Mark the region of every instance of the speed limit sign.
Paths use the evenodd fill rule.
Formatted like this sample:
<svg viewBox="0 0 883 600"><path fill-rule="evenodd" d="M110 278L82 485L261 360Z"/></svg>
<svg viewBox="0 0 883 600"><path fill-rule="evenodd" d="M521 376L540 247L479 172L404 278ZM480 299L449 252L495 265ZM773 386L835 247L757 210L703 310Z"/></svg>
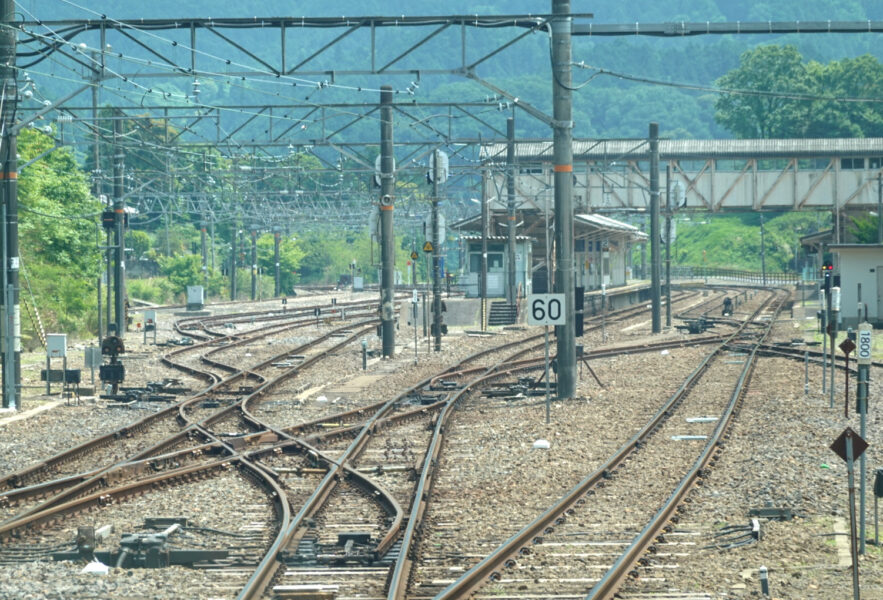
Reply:
<svg viewBox="0 0 883 600"><path fill-rule="evenodd" d="M565 294L533 294L528 297L528 310L527 321L528 325L563 325L566 323L565 314Z"/></svg>

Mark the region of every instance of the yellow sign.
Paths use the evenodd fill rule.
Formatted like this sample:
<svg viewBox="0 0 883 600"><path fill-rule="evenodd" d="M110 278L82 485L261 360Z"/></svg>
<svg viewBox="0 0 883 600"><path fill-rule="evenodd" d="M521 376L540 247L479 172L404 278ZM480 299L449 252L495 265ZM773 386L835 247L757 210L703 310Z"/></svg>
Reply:
<svg viewBox="0 0 883 600"><path fill-rule="evenodd" d="M412 251L411 255L410 253L410 257L412 260L416 260L418 258L418 254L416 251Z"/></svg>
<svg viewBox="0 0 883 600"><path fill-rule="evenodd" d="M433 247L431 242L427 241L426 241L423 246L423 251L428 253L433 251Z"/></svg>

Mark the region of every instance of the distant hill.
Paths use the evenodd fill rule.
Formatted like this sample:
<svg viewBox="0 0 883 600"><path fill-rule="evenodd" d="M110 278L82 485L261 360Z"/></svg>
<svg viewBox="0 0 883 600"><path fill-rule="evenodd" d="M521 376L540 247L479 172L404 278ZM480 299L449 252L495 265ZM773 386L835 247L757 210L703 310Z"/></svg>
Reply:
<svg viewBox="0 0 883 600"><path fill-rule="evenodd" d="M879 44L879 35L824 35L788 36L717 36L670 39L631 37L574 39L573 61L645 78L707 86L738 64L740 53L758 44L794 43L805 58L822 62L869 53L883 59L883 45ZM552 3L518 0L475 3L457 0L440 3L417 3L400 0L321 1L254 0L250 2L157 0L147 3L130 0L19 0L17 6L23 19L77 19L107 17L123 20L192 17L391 15L550 13ZM599 76L574 95L575 135L585 137L646 137L648 121L659 121L663 136L703 138L730 137L713 119L713 94L672 87L662 87ZM668 21L849 20L883 19L883 3L878 0L784 0L761 2L754 0L637 0L626 4L618 0L599 0L595 2L571 2L572 12L592 12L596 23L664 22ZM550 113L548 38L537 34L514 45L480 67L480 74ZM458 77L424 77L415 98L426 100L482 98L489 92ZM268 103L267 95L226 88L221 78L203 78L203 103ZM364 42L355 35L329 54L323 67L331 69L364 63ZM307 30L289 35L290 53L302 57L341 31ZM509 37L499 30L472 31L469 35L473 50L490 49ZM259 54L266 45L266 32L252 30L238 34L236 39ZM313 101L375 102L374 95L325 92ZM519 136L548 136L548 128L527 117L518 119ZM413 68L431 68L439 63L437 55L416 53ZM401 48L383 48L392 56L411 44L418 32L401 31ZM56 80L40 80L45 89L59 93L73 84ZM155 82L171 90L189 91L189 81ZM118 49L134 56L150 57L143 49L134 46ZM354 85L381 85L377 78L349 79ZM168 52L176 60L187 62L188 51L180 48ZM218 49L209 36L203 36L203 50L210 53ZM574 71L575 84L589 78L591 71ZM58 67L43 65L34 73L50 71L60 73ZM117 102L115 98L105 95L105 102ZM137 103L137 93L128 97ZM184 31L181 40L190 39Z"/></svg>

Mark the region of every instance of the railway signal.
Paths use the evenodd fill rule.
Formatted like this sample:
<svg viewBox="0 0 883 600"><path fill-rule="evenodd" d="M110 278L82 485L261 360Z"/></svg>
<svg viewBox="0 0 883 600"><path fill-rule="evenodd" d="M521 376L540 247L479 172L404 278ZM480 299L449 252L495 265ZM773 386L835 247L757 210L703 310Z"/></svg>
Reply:
<svg viewBox="0 0 883 600"><path fill-rule="evenodd" d="M821 268L821 277L822 275L824 289L826 293L830 292L832 284L833 270L833 264L829 262L825 262Z"/></svg>

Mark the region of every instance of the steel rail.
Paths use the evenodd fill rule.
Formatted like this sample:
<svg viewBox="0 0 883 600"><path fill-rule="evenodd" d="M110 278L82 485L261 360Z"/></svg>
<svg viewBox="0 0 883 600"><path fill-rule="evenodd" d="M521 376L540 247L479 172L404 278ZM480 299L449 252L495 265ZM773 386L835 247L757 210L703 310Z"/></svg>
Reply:
<svg viewBox="0 0 883 600"><path fill-rule="evenodd" d="M184 449L156 457L142 459L121 465L115 471L105 471L100 480L102 487L112 487L119 480L131 474L137 475L148 469L156 471L164 470L159 466L170 461L177 461L218 451L220 447L213 444L205 444L199 447ZM53 493L57 493L96 476L101 471L99 469L60 478L26 487L9 490L0 494L0 507L6 507L15 505L33 498L45 497Z"/></svg>
<svg viewBox="0 0 883 600"><path fill-rule="evenodd" d="M87 510L104 506L114 502L156 490L158 486L191 480L195 477L216 474L235 466L243 467L268 489L268 493L279 507L276 511L284 518L289 513L287 503L279 501L284 497L284 493L275 481L264 472L247 464L243 458L232 456L216 460L206 464L180 468L138 481L87 495L46 509L11 523L0 524L0 540L5 541L23 534L58 522L64 517Z"/></svg>
<svg viewBox="0 0 883 600"><path fill-rule="evenodd" d="M610 458L601 466L582 480L558 501L533 521L528 524L436 596L435 600L462 598L473 592L484 584L507 561L514 557L536 537L575 506L582 503L582 499L587 492L609 476L624 460L644 444L662 422L670 416L672 410L682 401L686 394L705 372L711 360L728 346L728 341L737 337L742 329L720 340L720 345L711 352L705 358L688 376L679 388L646 424L643 428L612 454ZM388 600L399 600L402 596L390 596ZM754 317L762 311L762 307L755 311ZM751 320L746 320L742 327L747 327Z"/></svg>
<svg viewBox="0 0 883 600"><path fill-rule="evenodd" d="M385 417L401 401L427 386L434 377L428 377L407 389L392 400L382 403L368 420L362 424L355 438L337 461L325 459L329 464L329 471L289 524L288 528L280 533L265 555L258 568L237 596L237 600L257 600L261 598L279 566L278 554L296 540L303 521L311 515L318 511L340 478L342 473L364 477L353 468L350 463L365 447L370 438L383 423ZM374 550L378 556L396 540L401 522L393 524L383 539L379 541ZM494 351L494 349L487 349L466 357L451 369ZM346 415L355 415L359 411L348 411ZM402 554L407 554L407 546L402 546ZM306 425L314 425L325 421L319 420ZM296 442L307 445L306 440L295 440ZM513 342L505 345L507 347L520 342ZM319 452L314 450L316 455L320 456Z"/></svg>
<svg viewBox="0 0 883 600"><path fill-rule="evenodd" d="M702 452L668 499L620 556L611 568L592 589L587 596L587 600L607 600L612 599L638 559L653 543L668 522L673 521L675 512L699 480L707 476L705 469L714 454L722 451L720 445L722 437L732 424L741 401L746 383L753 372L756 362L756 350L769 334L775 319L771 319L766 329L762 333L753 350L747 357L739 378L721 418L708 440ZM774 316L778 315L786 298L782 297L775 309ZM765 306L772 301L772 296Z"/></svg>
<svg viewBox="0 0 883 600"><path fill-rule="evenodd" d="M201 392L170 407L146 417L131 425L125 426L113 432L86 442L64 452L58 454L38 464L19 471L0 480L0 484L7 482L7 487L18 487L10 484L23 481L41 471L46 471L55 465L70 461L91 450L112 444L117 439L131 435L133 432L142 431L159 419L173 415L175 410L179 412L179 421L182 408L200 400L206 395L243 377L244 372L240 371L226 379L213 384ZM63 502L76 495L81 494L102 485L101 480L102 475L126 463L149 457L194 436L202 435L191 423L186 428L172 435L124 460L105 467L95 472L93 476L69 487L43 503L14 516L0 525L9 525ZM239 404L235 403L202 421L210 424L237 410ZM279 359L277 357L260 364L259 369ZM191 350L193 346L180 349L182 351ZM329 337L334 332L330 332L321 339ZM213 342L207 342L203 345L208 345ZM294 374L293 370L289 376Z"/></svg>

